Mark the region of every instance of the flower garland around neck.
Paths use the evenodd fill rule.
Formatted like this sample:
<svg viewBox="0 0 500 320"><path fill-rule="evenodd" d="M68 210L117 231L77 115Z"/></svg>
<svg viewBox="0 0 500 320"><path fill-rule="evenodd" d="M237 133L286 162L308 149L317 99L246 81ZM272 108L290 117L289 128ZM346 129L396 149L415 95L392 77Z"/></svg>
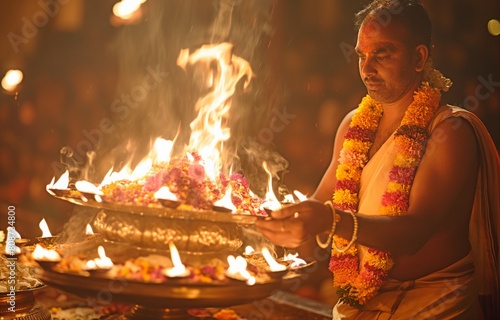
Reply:
<svg viewBox="0 0 500 320"><path fill-rule="evenodd" d="M381 201L380 215L397 216L405 213L408 209L410 192L416 170L424 153L425 143L428 138L427 127L440 103L442 86L431 86L424 76L424 80L418 91L414 95L414 99L407 109L400 125L394 134L394 141L396 153L392 168L389 173L389 180ZM367 95L362 99L346 133L339 159L339 163L336 173L337 181L334 188L333 202L335 209L357 213L359 202L358 196L362 171L369 159L369 155L383 111L380 103ZM333 284L337 289L340 301L356 307L360 307L376 294L394 264L389 253L368 247L365 257L360 262L357 245L353 245L343 252L339 252L333 247L329 268L334 276ZM345 247L349 242L344 238L334 235L333 240L337 247ZM427 73L435 77L441 75L432 70Z"/></svg>

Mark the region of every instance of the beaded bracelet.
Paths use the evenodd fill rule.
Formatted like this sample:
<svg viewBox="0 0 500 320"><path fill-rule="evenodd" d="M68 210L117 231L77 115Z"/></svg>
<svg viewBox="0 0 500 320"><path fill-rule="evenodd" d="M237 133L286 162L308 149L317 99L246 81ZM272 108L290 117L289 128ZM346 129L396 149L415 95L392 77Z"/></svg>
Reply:
<svg viewBox="0 0 500 320"><path fill-rule="evenodd" d="M335 242L335 240L332 241L332 247L337 251L340 253L342 253L348 250L353 244L356 240L357 239L358 225L358 221L356 215L352 212L349 211L353 219L353 232L352 237L349 243L343 248L338 248Z"/></svg>
<svg viewBox="0 0 500 320"><path fill-rule="evenodd" d="M316 234L316 241L319 247L323 249L326 249L330 244L332 240L336 227L336 223L340 220L340 216L337 214L333 205L332 201L326 201L324 204L330 207L333 215L333 219L332 226L331 230L329 234L326 242L322 242L320 238L319 239L319 234Z"/></svg>

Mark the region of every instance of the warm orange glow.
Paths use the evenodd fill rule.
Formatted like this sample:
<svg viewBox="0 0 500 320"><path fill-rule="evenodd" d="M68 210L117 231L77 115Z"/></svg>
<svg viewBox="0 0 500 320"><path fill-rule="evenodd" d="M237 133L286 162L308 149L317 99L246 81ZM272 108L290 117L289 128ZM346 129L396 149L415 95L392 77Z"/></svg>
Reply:
<svg viewBox="0 0 500 320"><path fill-rule="evenodd" d="M39 227L42 231L42 238L51 237L52 237L52 235L48 226L44 218L40 221L39 226Z"/></svg>

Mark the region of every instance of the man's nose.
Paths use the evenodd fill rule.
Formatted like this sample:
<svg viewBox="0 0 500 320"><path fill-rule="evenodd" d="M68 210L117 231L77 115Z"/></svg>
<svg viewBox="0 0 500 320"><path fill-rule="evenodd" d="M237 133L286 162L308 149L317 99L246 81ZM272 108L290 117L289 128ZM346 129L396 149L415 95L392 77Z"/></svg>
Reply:
<svg viewBox="0 0 500 320"><path fill-rule="evenodd" d="M377 73L376 69L374 65L375 62L373 57L371 57L367 56L360 64L360 68L361 74L363 78L372 76L376 74Z"/></svg>

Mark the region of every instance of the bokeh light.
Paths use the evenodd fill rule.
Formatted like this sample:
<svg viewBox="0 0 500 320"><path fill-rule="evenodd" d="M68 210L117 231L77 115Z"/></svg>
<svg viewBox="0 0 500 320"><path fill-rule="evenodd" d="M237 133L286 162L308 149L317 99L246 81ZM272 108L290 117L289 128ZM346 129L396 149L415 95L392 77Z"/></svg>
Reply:
<svg viewBox="0 0 500 320"><path fill-rule="evenodd" d="M491 19L490 21L489 19L488 25L487 25L489 33L494 36L498 36L500 33L500 21L499 21L495 19Z"/></svg>

